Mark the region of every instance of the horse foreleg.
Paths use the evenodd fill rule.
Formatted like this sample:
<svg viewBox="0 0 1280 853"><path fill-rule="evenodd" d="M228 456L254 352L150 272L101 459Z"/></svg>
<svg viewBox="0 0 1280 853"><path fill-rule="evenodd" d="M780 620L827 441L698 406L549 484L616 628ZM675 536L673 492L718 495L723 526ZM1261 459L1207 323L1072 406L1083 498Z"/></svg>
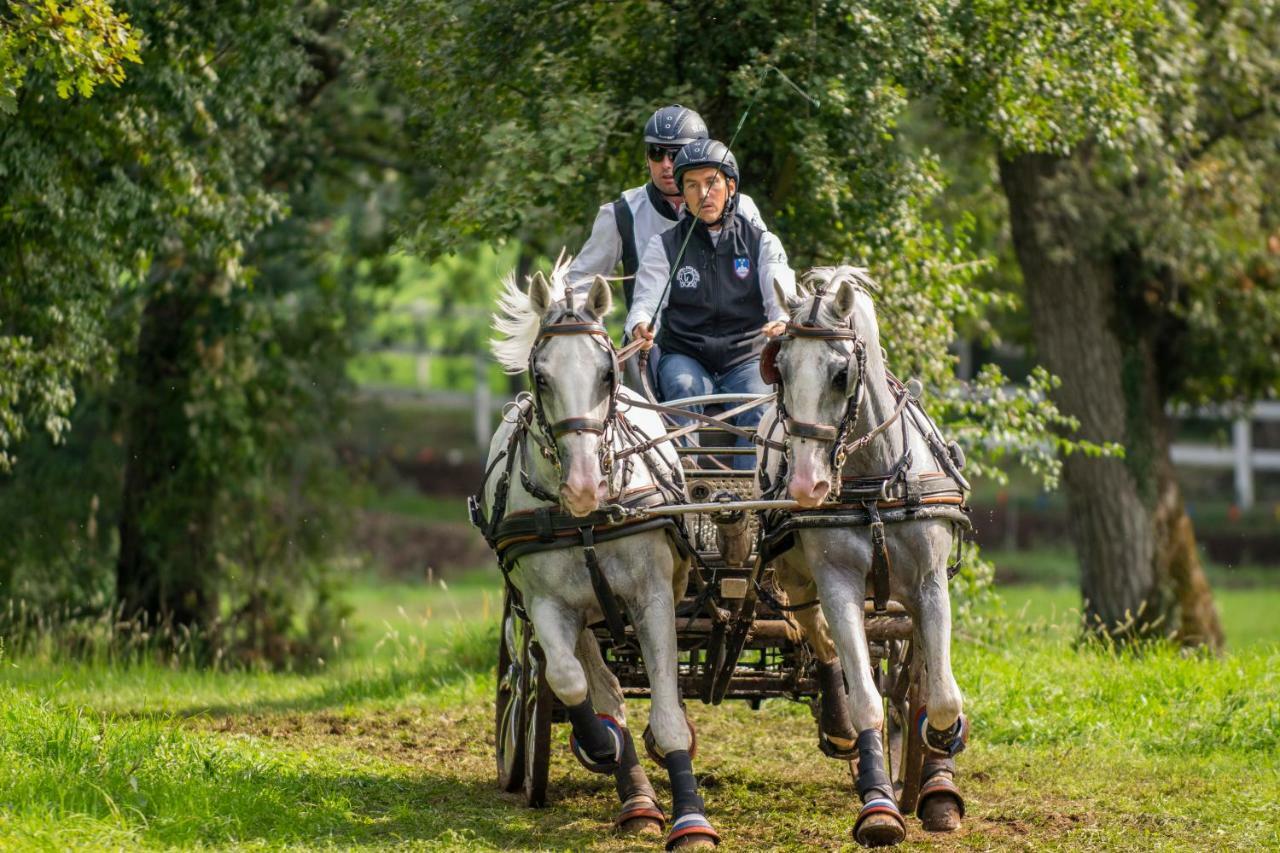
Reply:
<svg viewBox="0 0 1280 853"><path fill-rule="evenodd" d="M954 756L964 749L968 733L968 725L962 713L962 696L952 673L950 658L950 607L945 568L938 565L924 580L917 592L913 619L925 664L925 703L915 721L925 744L925 759L917 813L927 831L950 831L959 827L964 811L963 800L954 780L955 767Z"/></svg>
<svg viewBox="0 0 1280 853"><path fill-rule="evenodd" d="M585 628L578 636L577 654L586 671L592 704L596 712L613 717L622 728L623 746L620 763L614 774L616 788L621 806L615 825L622 833L661 833L665 826L665 818L653 789L639 761L633 737L626 723L624 698L617 678L606 666L594 634Z"/></svg>
<svg viewBox="0 0 1280 853"><path fill-rule="evenodd" d="M863 606L865 595L865 578L862 573L828 565L814 567L814 573L822 598L822 606L832 631L848 681L850 714L858 733L856 742L858 761L857 788L862 805L853 833L856 841L866 846L884 846L900 843L905 837L905 823L898 808L892 783L888 774L882 746L883 707L881 697L871 676L870 658L865 633Z"/></svg>
<svg viewBox="0 0 1280 853"><path fill-rule="evenodd" d="M672 786L672 824L667 839L667 848L711 846L719 843L719 837L705 815L705 805L699 793L690 753L691 736L679 698L677 652L673 598L664 589L656 588L632 609L646 670L650 677L651 707L649 723L658 752L662 755Z"/></svg>
<svg viewBox="0 0 1280 853"><path fill-rule="evenodd" d="M576 757L587 769L597 773L612 773L619 765L623 750L622 727L610 717L598 717L593 710L585 670L575 651L579 632L583 629L584 616L561 603L547 598L539 598L529 604L529 614L544 653L547 680L551 689L566 707L572 728L571 746Z"/></svg>
<svg viewBox="0 0 1280 853"><path fill-rule="evenodd" d="M818 740L821 752L836 760L851 760L856 757L856 735L849 717L847 692L842 667L823 611L816 602L819 597L816 584L807 569L803 569L784 558L775 562L775 577L791 606L814 604L787 614L798 624L816 659L819 696Z"/></svg>

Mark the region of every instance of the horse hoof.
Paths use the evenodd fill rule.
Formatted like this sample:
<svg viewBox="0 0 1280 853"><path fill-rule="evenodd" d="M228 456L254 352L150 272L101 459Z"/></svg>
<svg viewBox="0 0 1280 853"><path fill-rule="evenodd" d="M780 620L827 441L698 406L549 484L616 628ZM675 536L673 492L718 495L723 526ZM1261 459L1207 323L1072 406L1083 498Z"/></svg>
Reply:
<svg viewBox="0 0 1280 853"><path fill-rule="evenodd" d="M954 831L960 827L963 812L961 805L956 796L945 792L940 792L932 795L922 802L920 809L920 815L922 826L926 831L937 833Z"/></svg>
<svg viewBox="0 0 1280 853"><path fill-rule="evenodd" d="M617 825L617 834L627 836L657 836L663 833L665 825L663 820L647 817L638 817L625 820L620 820Z"/></svg>
<svg viewBox="0 0 1280 853"><path fill-rule="evenodd" d="M951 832L959 827L965 811L963 799L953 777L954 763L951 759L927 759L925 767L926 778L919 795L917 813L925 830L931 832ZM932 772L930 765L934 761L936 765Z"/></svg>
<svg viewBox="0 0 1280 853"><path fill-rule="evenodd" d="M822 731L820 727L819 732L819 750L828 757L836 760L849 761L858 757L858 753L855 740Z"/></svg>
<svg viewBox="0 0 1280 853"><path fill-rule="evenodd" d="M854 839L861 845L867 847L881 847L899 844L905 839L906 831L905 822L895 804L888 800L869 800L863 807L853 831Z"/></svg>
<svg viewBox="0 0 1280 853"><path fill-rule="evenodd" d="M706 818L698 814L689 814L675 820L672 825L672 829L666 840L666 847L668 851L676 849L709 849L718 846L720 838Z"/></svg>
<svg viewBox="0 0 1280 853"><path fill-rule="evenodd" d="M622 835L661 835L665 828L665 816L657 803L644 794L638 794L624 804L615 824L618 833Z"/></svg>

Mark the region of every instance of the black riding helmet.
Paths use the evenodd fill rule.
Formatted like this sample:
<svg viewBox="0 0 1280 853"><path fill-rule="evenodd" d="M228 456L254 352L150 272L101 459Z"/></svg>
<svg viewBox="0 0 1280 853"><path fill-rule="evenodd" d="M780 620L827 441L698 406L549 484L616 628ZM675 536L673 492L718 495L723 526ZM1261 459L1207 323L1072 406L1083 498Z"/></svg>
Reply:
<svg viewBox="0 0 1280 853"><path fill-rule="evenodd" d="M727 178L731 178L740 185L740 177L737 164L733 154L724 143L713 139L699 139L685 145L677 156L674 162L674 179L679 189L683 193L683 174L691 169L709 166L719 168Z"/></svg>
<svg viewBox="0 0 1280 853"><path fill-rule="evenodd" d="M672 105L656 110L646 123L644 130L645 143L670 147L680 146L699 139L706 139L709 135L706 124L699 114L692 110L679 105Z"/></svg>

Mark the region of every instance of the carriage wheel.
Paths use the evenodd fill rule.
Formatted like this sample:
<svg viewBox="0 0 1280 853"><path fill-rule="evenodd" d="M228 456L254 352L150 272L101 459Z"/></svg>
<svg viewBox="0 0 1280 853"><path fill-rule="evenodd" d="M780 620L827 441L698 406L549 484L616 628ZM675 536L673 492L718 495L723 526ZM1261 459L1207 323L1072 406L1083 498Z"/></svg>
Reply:
<svg viewBox="0 0 1280 853"><path fill-rule="evenodd" d="M495 748L499 787L506 792L517 792L523 785L525 768L526 696L528 689L530 625L513 611L509 596L504 599L503 616L500 634L495 711Z"/></svg>
<svg viewBox="0 0 1280 853"><path fill-rule="evenodd" d="M545 675L545 660L541 647L533 640L529 645L529 687L526 698L524 755L525 765L523 782L526 804L531 807L539 808L545 806L549 772L552 711L555 700Z"/></svg>
<svg viewBox="0 0 1280 853"><path fill-rule="evenodd" d="M924 673L923 659L910 654L911 643L904 641L900 644L904 648L898 667L898 681L894 705L900 744L899 760L894 769L895 791L897 795L900 809L905 813L911 813L915 811L920 791L924 757L924 746L918 729L911 724L923 702L923 691L921 683Z"/></svg>

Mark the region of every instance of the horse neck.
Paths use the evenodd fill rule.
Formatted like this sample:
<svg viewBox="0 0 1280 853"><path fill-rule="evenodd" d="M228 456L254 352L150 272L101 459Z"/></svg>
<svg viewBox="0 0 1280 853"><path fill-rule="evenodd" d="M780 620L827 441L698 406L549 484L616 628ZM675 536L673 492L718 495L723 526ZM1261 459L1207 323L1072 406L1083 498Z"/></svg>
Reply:
<svg viewBox="0 0 1280 853"><path fill-rule="evenodd" d="M868 352L866 372L863 382L863 398L854 426L852 438L865 435L890 418L897 403L890 390L883 362L876 346L874 352ZM900 459L903 449L900 430L896 424L877 436L864 448L849 455L844 470L845 475L862 476L873 476L885 473Z"/></svg>

